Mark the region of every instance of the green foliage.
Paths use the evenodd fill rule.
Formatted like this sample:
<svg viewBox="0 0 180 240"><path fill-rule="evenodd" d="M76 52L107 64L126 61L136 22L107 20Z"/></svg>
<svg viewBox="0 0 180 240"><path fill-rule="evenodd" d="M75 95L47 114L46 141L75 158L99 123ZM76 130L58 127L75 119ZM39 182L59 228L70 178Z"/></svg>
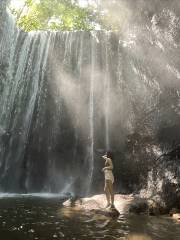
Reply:
<svg viewBox="0 0 180 240"><path fill-rule="evenodd" d="M81 8L75 1L67 0L42 0L36 1L30 0L26 0L23 7L20 9L11 9L12 13L16 16L17 21L17 25L24 30L28 32L34 30L69 30L67 31L75 30L92 30L93 28L92 17L92 13L90 9L86 8Z"/></svg>
<svg viewBox="0 0 180 240"><path fill-rule="evenodd" d="M78 0L21 0L25 3L20 9L14 8L10 8L12 12L16 17L17 21L17 25L24 30L28 32L34 30L58 30L62 31L85 30L87 31L95 29L99 29L112 30L120 30L121 26L126 24L130 17L130 12L128 8L127 4L123 4L117 0L109 1L111 0L103 0L101 5L100 4L95 7L92 5L87 5L87 7L83 8L78 5Z"/></svg>

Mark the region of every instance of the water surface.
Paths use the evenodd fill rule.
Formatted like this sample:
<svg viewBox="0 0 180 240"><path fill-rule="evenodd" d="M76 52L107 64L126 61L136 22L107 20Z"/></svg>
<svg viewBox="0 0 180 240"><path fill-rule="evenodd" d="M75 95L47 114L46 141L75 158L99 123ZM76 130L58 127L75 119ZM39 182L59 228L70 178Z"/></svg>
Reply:
<svg viewBox="0 0 180 240"><path fill-rule="evenodd" d="M4 240L26 240L33 239L38 240L65 239L69 240L100 239L112 240L110 239L126 239L127 236L131 234L144 234L154 240L180 240L180 223L177 222L166 216L160 217L136 216L138 215L125 216L121 216L117 219L110 219L101 215L96 215L77 211L73 211L69 208L64 209L62 205L63 199L57 195L0 195L0 237Z"/></svg>

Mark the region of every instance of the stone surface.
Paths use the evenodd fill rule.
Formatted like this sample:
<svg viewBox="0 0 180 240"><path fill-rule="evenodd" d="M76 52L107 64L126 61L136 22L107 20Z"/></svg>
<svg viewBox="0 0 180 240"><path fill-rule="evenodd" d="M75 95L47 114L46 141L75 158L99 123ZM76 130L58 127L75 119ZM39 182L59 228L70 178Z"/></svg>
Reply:
<svg viewBox="0 0 180 240"><path fill-rule="evenodd" d="M152 238L144 234L145 235L141 234L135 234L127 236L127 238L125 239L130 240L152 240Z"/></svg>
<svg viewBox="0 0 180 240"><path fill-rule="evenodd" d="M180 221L180 213L175 213L177 214L173 214L172 217L177 220Z"/></svg>
<svg viewBox="0 0 180 240"><path fill-rule="evenodd" d="M63 203L64 207L71 207L76 211L84 210L87 211L93 212L96 214L100 214L111 217L116 217L120 214L128 214L129 212L134 213L146 213L148 208L146 200L142 199L139 198L132 195L126 195L116 194L115 197L115 203L114 201L115 208L105 208L106 204L106 198L104 194L99 194L101 195L95 195L91 197L87 198L68 200Z"/></svg>
<svg viewBox="0 0 180 240"><path fill-rule="evenodd" d="M63 210L65 214L70 215L74 215L75 212L82 211L90 212L96 214L100 214L109 217L116 217L120 214L124 215L125 214L132 214L130 213L137 214L160 215L168 213L166 212L162 205L152 199L149 199L141 198L140 195L128 195L116 194L115 197L115 208L105 208L106 204L106 198L104 194L98 194L100 195L95 195L91 197L85 198L77 198L66 200L63 204L66 209L67 210ZM169 212L170 216L171 216L177 220L180 216L180 210L176 209L177 208L172 208Z"/></svg>

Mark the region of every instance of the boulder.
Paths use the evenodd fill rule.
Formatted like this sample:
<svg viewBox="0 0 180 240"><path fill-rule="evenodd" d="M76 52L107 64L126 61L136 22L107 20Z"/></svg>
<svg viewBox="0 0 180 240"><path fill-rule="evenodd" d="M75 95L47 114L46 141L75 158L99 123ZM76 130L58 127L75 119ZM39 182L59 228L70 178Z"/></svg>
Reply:
<svg viewBox="0 0 180 240"><path fill-rule="evenodd" d="M180 213L180 210L176 208L172 208L169 213L170 216L173 216L173 214Z"/></svg>
<svg viewBox="0 0 180 240"><path fill-rule="evenodd" d="M172 218L177 220L180 221L180 213L176 213L172 215Z"/></svg>
<svg viewBox="0 0 180 240"><path fill-rule="evenodd" d="M143 213L148 213L148 207L149 209L148 205L148 201L147 203L146 199L136 198L138 199L135 199L131 205L130 204L129 211L130 213L134 213L138 214Z"/></svg>
<svg viewBox="0 0 180 240"><path fill-rule="evenodd" d="M179 145L171 151L167 153L160 156L156 161L152 169L148 174L147 185L146 189L145 189L140 192L140 196L148 199L149 213L154 215L161 214L168 214L171 209L175 208L179 209L180 207L180 160L179 162L180 156L180 145Z"/></svg>
<svg viewBox="0 0 180 240"><path fill-rule="evenodd" d="M137 198L132 195L127 195L115 194L115 199L114 203L115 207L113 208L105 208L106 204L106 199L105 194L101 194L99 195L95 195L91 197L87 198L80 198L76 197L66 200L63 204L64 207L75 211L82 211L88 212L90 213L103 215L107 217L117 217L121 214L127 214L130 212L138 213L147 211L147 203L142 199ZM69 211L68 209L68 213L69 215Z"/></svg>

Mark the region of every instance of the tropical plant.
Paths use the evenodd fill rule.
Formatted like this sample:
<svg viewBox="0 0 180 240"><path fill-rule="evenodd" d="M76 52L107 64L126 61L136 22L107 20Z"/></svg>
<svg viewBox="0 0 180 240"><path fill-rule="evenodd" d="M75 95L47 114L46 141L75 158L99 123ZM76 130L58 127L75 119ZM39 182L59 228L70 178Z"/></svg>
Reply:
<svg viewBox="0 0 180 240"><path fill-rule="evenodd" d="M78 5L77 1L65 0L38 0L40 1L32 0L25 0L23 7L17 9L10 7L11 10L17 21L17 25L21 28L26 31L39 30L69 30L67 31L76 30L92 30L93 28L92 18L93 14L89 8L83 8Z"/></svg>

